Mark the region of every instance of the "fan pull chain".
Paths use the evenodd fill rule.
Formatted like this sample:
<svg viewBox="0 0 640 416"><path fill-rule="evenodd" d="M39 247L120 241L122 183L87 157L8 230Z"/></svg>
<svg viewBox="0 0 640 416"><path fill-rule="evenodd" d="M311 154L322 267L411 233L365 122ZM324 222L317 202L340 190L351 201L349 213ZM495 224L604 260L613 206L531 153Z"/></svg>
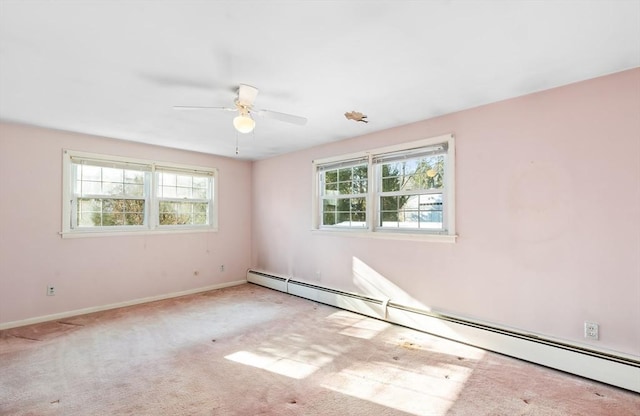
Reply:
<svg viewBox="0 0 640 416"><path fill-rule="evenodd" d="M236 130L236 143L235 154L237 155L239 154L238 139L238 133Z"/></svg>

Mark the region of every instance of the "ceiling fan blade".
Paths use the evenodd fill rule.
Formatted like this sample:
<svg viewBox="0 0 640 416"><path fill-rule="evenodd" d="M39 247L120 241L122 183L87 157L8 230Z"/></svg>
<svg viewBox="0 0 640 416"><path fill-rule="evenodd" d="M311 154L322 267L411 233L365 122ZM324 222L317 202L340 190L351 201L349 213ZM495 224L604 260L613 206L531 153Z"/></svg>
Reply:
<svg viewBox="0 0 640 416"><path fill-rule="evenodd" d="M259 91L258 89L252 86L245 84L240 84L238 92L238 100L239 102L248 106L252 106L256 98Z"/></svg>
<svg viewBox="0 0 640 416"><path fill-rule="evenodd" d="M263 117L272 118L277 120L294 124L299 125L305 125L307 122L307 118L284 113L267 110L255 110L251 112Z"/></svg>
<svg viewBox="0 0 640 416"><path fill-rule="evenodd" d="M174 109L179 110L194 110L211 109L215 110L232 111L237 111L237 109L235 108L223 107L201 106L173 106Z"/></svg>

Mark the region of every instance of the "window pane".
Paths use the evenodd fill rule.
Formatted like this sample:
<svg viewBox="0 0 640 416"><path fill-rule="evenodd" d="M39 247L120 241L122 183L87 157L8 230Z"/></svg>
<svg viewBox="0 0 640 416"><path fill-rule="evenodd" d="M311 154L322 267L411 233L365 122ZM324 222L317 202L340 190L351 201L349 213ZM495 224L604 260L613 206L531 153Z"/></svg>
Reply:
<svg viewBox="0 0 640 416"><path fill-rule="evenodd" d="M354 179L366 179L368 176L368 170L367 165L361 165L353 167L353 173Z"/></svg>
<svg viewBox="0 0 640 416"><path fill-rule="evenodd" d="M325 183L336 183L337 181L337 170L333 170L325 172Z"/></svg>
<svg viewBox="0 0 640 416"><path fill-rule="evenodd" d="M105 213L110 213L114 212L115 206L115 201L110 199L103 199L102 202L102 212Z"/></svg>
<svg viewBox="0 0 640 416"><path fill-rule="evenodd" d="M143 196L144 194L144 185L140 184L125 184L124 187L125 195L130 196Z"/></svg>
<svg viewBox="0 0 640 416"><path fill-rule="evenodd" d="M77 219L77 223L79 227L86 227L99 226L101 221L100 213L85 212L78 212ZM97 220L97 225L94 220Z"/></svg>
<svg viewBox="0 0 640 416"><path fill-rule="evenodd" d="M349 226L350 224L350 212L346 211L348 212L338 212L337 215L337 221L338 225Z"/></svg>
<svg viewBox="0 0 640 416"><path fill-rule="evenodd" d="M101 201L97 199L79 199L78 202L78 211L85 212L99 212L101 208Z"/></svg>
<svg viewBox="0 0 640 416"><path fill-rule="evenodd" d="M362 211L362 212L366 211L366 199L364 198L351 198L350 201L350 205L351 211Z"/></svg>
<svg viewBox="0 0 640 416"><path fill-rule="evenodd" d="M162 172L164 173L160 173L161 179L162 177L162 181L161 185L166 186L176 186L176 183L177 179L175 174L168 173Z"/></svg>
<svg viewBox="0 0 640 416"><path fill-rule="evenodd" d="M97 199L79 199L78 202L77 223L79 227L90 227L97 226L101 225L101 215L102 205L101 200Z"/></svg>
<svg viewBox="0 0 640 416"><path fill-rule="evenodd" d="M159 224L162 225L172 225L177 224L177 218L176 214L170 213L160 213L159 220Z"/></svg>
<svg viewBox="0 0 640 416"><path fill-rule="evenodd" d="M328 211L334 211L336 210L337 200L335 199L324 199L323 202L323 211L327 212Z"/></svg>
<svg viewBox="0 0 640 416"><path fill-rule="evenodd" d="M193 204L189 203L179 203L177 204L178 208L178 213L183 214L191 214L193 209Z"/></svg>
<svg viewBox="0 0 640 416"><path fill-rule="evenodd" d="M177 174L176 185L179 187L186 187L191 188L192 186L192 176L178 175Z"/></svg>
<svg viewBox="0 0 640 416"><path fill-rule="evenodd" d="M366 226L366 213L364 212L352 212L352 218L351 218L353 222L361 222L364 224L360 224L358 225Z"/></svg>
<svg viewBox="0 0 640 416"><path fill-rule="evenodd" d="M140 212L141 213L126 213L125 216L125 225L143 225L144 223L144 214Z"/></svg>
<svg viewBox="0 0 640 416"><path fill-rule="evenodd" d="M104 167L106 168L102 168L102 180L106 182L123 182L123 169L112 168L108 168Z"/></svg>
<svg viewBox="0 0 640 416"><path fill-rule="evenodd" d="M339 194L342 195L349 195L353 193L352 185L352 181L347 181L345 182L339 182L338 185Z"/></svg>
<svg viewBox="0 0 640 416"><path fill-rule="evenodd" d="M352 173L352 168L344 168L338 170L338 177L340 182L351 181Z"/></svg>
<svg viewBox="0 0 640 416"><path fill-rule="evenodd" d="M161 201L159 207L159 211L164 213L169 212L175 212L174 204L170 202Z"/></svg>
<svg viewBox="0 0 640 416"><path fill-rule="evenodd" d="M435 229L443 229L443 219L442 194L432 194L430 195L421 195L419 204L420 214L419 221L420 219L420 228Z"/></svg>
<svg viewBox="0 0 640 416"><path fill-rule="evenodd" d="M79 182L77 189L77 193L82 196L87 195L98 195L102 194L102 186L101 182L86 181L84 182Z"/></svg>
<svg viewBox="0 0 640 416"><path fill-rule="evenodd" d="M81 174L77 175L80 180L85 181L102 181L102 168L97 166L83 165L77 165L78 169Z"/></svg>
<svg viewBox="0 0 640 416"><path fill-rule="evenodd" d="M160 189L160 196L164 198L174 198L178 195L176 195L176 190L175 186L162 186Z"/></svg>
<svg viewBox="0 0 640 416"><path fill-rule="evenodd" d="M379 226L386 227L393 227L397 228L399 225L398 220L399 220L397 211L382 211L380 217L380 222Z"/></svg>
<svg viewBox="0 0 640 416"><path fill-rule="evenodd" d="M125 221L124 220L124 214L122 213L103 213L102 218L102 226L117 226L124 225Z"/></svg>
<svg viewBox="0 0 640 416"><path fill-rule="evenodd" d="M435 156L425 157L415 160L415 167L410 178L406 189L410 190L417 189L440 189L443 187L444 171L444 155L437 155Z"/></svg>
<svg viewBox="0 0 640 416"><path fill-rule="evenodd" d="M400 185L400 181L398 177L388 177L382 179L382 191L385 192L390 192L399 191L401 187Z"/></svg>
<svg viewBox="0 0 640 416"><path fill-rule="evenodd" d="M336 214L332 212L324 212L323 217L323 225L335 225L336 223Z"/></svg>
<svg viewBox="0 0 640 416"><path fill-rule="evenodd" d="M381 214L381 218L382 222L387 222L391 221L396 222L398 221L398 211L383 211Z"/></svg>
<svg viewBox="0 0 640 416"><path fill-rule="evenodd" d="M191 198L192 196L191 188L179 187L177 187L176 190L176 196L179 198Z"/></svg>
<svg viewBox="0 0 640 416"><path fill-rule="evenodd" d="M339 199L337 203L337 210L340 211L344 211L349 212L350 208L350 199L346 198L341 198L343 199Z"/></svg>
<svg viewBox="0 0 640 416"><path fill-rule="evenodd" d="M193 206L193 224L206 225L207 223L208 203L194 203Z"/></svg>
<svg viewBox="0 0 640 416"><path fill-rule="evenodd" d="M397 176L401 174L403 166L403 163L393 162L391 163L386 163L382 165L382 176L384 177Z"/></svg>
<svg viewBox="0 0 640 416"><path fill-rule="evenodd" d="M207 199L207 192L206 188L204 189L194 188L193 190L192 197L198 199Z"/></svg>
<svg viewBox="0 0 640 416"><path fill-rule="evenodd" d="M199 225L206 225L207 223L207 214L197 213L195 214L194 215L194 224Z"/></svg>
<svg viewBox="0 0 640 416"><path fill-rule="evenodd" d="M363 194L367 192L368 181L365 179L361 180L355 181L353 183L353 193L356 194Z"/></svg>
<svg viewBox="0 0 640 416"><path fill-rule="evenodd" d="M145 201L141 199L137 200L126 200L125 203L125 208L126 212L133 213L140 213L144 212L144 207Z"/></svg>
<svg viewBox="0 0 640 416"><path fill-rule="evenodd" d="M125 183L134 184L143 184L144 182L144 172L140 171L132 170L125 170L124 173L124 181Z"/></svg>
<svg viewBox="0 0 640 416"><path fill-rule="evenodd" d="M401 198L394 196L390 197L381 197L380 199L381 203L380 201L381 210L386 211L397 210L399 206L398 205L399 199Z"/></svg>
<svg viewBox="0 0 640 416"><path fill-rule="evenodd" d="M329 195L333 195L337 194L337 183L328 183L326 184L325 185L325 194Z"/></svg>
<svg viewBox="0 0 640 416"><path fill-rule="evenodd" d="M102 194L115 195L122 195L124 191L123 183L122 183L103 182L102 190Z"/></svg>
<svg viewBox="0 0 640 416"><path fill-rule="evenodd" d="M202 188L206 189L208 187L209 179L206 177L200 177L194 176L193 179L193 187L196 188Z"/></svg>

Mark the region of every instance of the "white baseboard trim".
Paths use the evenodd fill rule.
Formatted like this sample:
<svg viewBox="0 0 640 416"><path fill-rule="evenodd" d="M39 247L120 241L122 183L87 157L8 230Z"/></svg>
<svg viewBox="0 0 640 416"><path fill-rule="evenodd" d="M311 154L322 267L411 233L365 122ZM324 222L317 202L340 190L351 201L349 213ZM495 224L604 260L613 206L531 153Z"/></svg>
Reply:
<svg viewBox="0 0 640 416"><path fill-rule="evenodd" d="M236 280L238 281L227 282L194 289L148 297L135 299L127 301L104 305L74 310L16 321L4 323L0 323L0 330L8 329L18 327L67 318L74 316L82 315L97 312L151 302L161 300L189 295L238 285L247 283L247 280Z"/></svg>
<svg viewBox="0 0 640 416"><path fill-rule="evenodd" d="M389 299L377 299L353 293L348 293L263 272L248 270L246 281L287 293L354 312L442 337L584 377L640 393L640 361L635 357L606 351L602 351L562 341L458 317L410 308L393 302Z"/></svg>

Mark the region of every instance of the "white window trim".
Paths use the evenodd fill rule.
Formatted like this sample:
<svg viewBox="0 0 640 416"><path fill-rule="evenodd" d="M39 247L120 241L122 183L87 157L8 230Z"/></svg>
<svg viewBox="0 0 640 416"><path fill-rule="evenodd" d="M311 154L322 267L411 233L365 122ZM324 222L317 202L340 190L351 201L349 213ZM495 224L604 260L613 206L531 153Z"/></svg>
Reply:
<svg viewBox="0 0 640 416"><path fill-rule="evenodd" d="M62 195L62 230L59 234L64 238L101 237L132 235L148 235L207 232L218 232L218 199L219 177L217 168L204 167L167 162L163 162L94 153L63 149ZM114 163L128 163L142 165L148 165L150 178L149 202L146 213L147 219L147 226L119 227L99 228L95 229L89 228L71 228L73 190L72 177L72 161L74 157ZM174 169L178 171L195 171L212 175L212 201L210 209L210 225L159 226L157 219L157 199L155 185L155 180L156 167Z"/></svg>
<svg viewBox="0 0 640 416"><path fill-rule="evenodd" d="M313 160L312 165L312 229L313 235L343 236L366 238L374 238L400 240L455 243L457 238L455 220L455 138L451 133L421 140L337 156ZM369 158L370 163L374 155L397 152L440 144L446 142L448 146L447 155L447 161L445 168L446 210L443 214L447 216L447 229L445 233L422 232L382 229L374 230L374 220L376 213L374 209L376 193L373 187L373 173L369 175L369 180L367 202L367 218L368 226L366 230L358 228L354 229L344 228L320 228L320 206L318 172L318 166L352 159Z"/></svg>

